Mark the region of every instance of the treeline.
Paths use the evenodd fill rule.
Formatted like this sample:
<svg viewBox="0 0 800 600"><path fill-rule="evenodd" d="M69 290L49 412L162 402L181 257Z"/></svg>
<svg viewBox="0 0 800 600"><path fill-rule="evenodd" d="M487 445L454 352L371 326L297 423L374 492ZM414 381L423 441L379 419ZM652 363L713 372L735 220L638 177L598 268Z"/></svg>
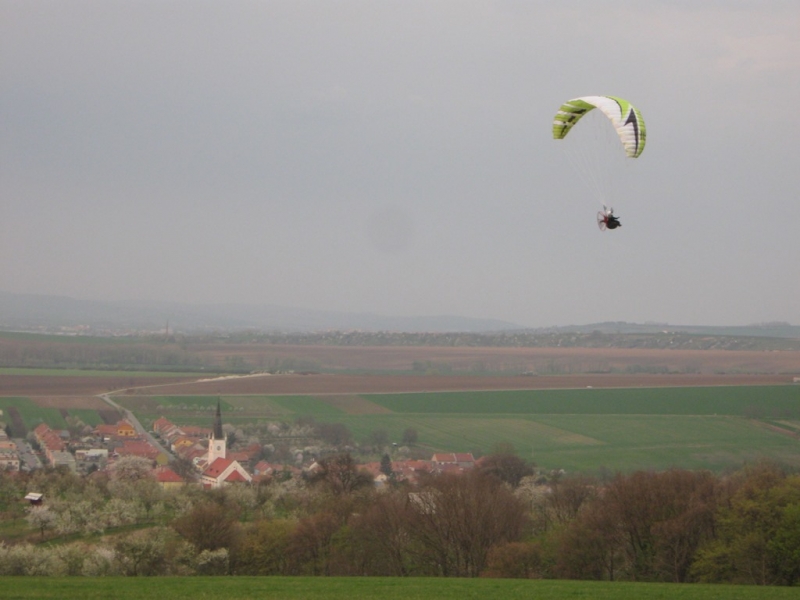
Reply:
<svg viewBox="0 0 800 600"><path fill-rule="evenodd" d="M201 356L186 349L177 344L100 341L94 343L88 342L30 341L3 340L0 344L0 366L7 367L44 368L78 368L167 370L172 369L191 370L200 369L205 366Z"/></svg>
<svg viewBox="0 0 800 600"><path fill-rule="evenodd" d="M28 539L0 543L0 575L358 575L553 578L669 582L721 582L766 585L794 585L800 580L800 476L789 475L772 464L758 464L728 476L680 470L621 474L604 483L585 477L557 477L545 485L530 475L531 467L513 455L490 455L481 467L460 475L425 476L414 486L389 482L381 489L375 487L372 476L360 470L347 453L324 460L314 476L208 491L192 485L167 493L151 478L147 462L132 458L121 460L114 471L83 479L64 471L0 476L0 509L5 520L27 519ZM21 509L20 499L32 488L46 493L44 506Z"/></svg>
<svg viewBox="0 0 800 600"><path fill-rule="evenodd" d="M650 349L737 350L800 350L800 340L795 338L742 335L700 334L671 331L647 333L559 331L544 332L520 330L482 333L460 332L414 332L358 331L290 332L248 332L232 333L225 336L225 340L232 343L260 343L302 345L361 346L413 346L458 347L524 347L547 348L557 347ZM202 335L191 339L202 339Z"/></svg>

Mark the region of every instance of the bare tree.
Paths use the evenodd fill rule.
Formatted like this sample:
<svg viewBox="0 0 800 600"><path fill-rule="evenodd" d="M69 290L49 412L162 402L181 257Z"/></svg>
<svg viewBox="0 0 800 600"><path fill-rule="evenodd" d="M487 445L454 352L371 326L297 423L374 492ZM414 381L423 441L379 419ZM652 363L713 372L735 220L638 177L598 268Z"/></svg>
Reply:
<svg viewBox="0 0 800 600"><path fill-rule="evenodd" d="M234 547L238 539L239 531L237 517L235 512L216 502L204 502L194 507L190 512L174 521L173 528L182 536L196 547L198 551Z"/></svg>
<svg viewBox="0 0 800 600"><path fill-rule="evenodd" d="M411 504L413 508L409 522L409 530L422 549L423 559L436 564L441 575L475 577L480 575L486 565L488 552L493 546L519 540L526 525L524 505L509 489L498 480L479 471L474 471L460 475L443 475L430 478L412 499Z"/></svg>
<svg viewBox="0 0 800 600"><path fill-rule="evenodd" d="M360 469L350 453L345 453L319 461L320 469L310 480L312 484L323 485L334 495L342 495L349 494L359 489L371 486L373 479L368 472Z"/></svg>

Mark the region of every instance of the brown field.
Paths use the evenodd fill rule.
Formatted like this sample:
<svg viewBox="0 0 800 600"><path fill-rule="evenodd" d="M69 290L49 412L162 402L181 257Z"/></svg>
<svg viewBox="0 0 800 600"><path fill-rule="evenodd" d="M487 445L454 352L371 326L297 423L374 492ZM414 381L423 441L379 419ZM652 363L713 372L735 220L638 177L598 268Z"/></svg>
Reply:
<svg viewBox="0 0 800 600"><path fill-rule="evenodd" d="M68 402L84 402L86 397L111 391L136 390L136 394L260 394L348 394L464 390L525 389L592 387L641 387L731 385L769 385L791 383L794 375L800 374L800 351L663 350L604 348L508 348L486 347L395 347L296 346L259 344L219 344L203 347L203 352L225 356L242 356L252 364L289 359L314 363L323 370L410 371L415 363L431 366L425 374L296 374L232 377L201 381L194 377L148 377L60 375L0 375L0 396L46 397L49 406L64 406L56 397L68 396L85 398ZM494 372L490 375L468 375L468 371ZM510 373L528 372L532 375L502 375L504 371Z"/></svg>
<svg viewBox="0 0 800 600"><path fill-rule="evenodd" d="M275 361L290 359L315 363L322 369L337 370L387 370L392 371L411 370L414 363L430 361L436 365L445 365L454 370L528 370L542 374L605 372L638 366L644 369L661 367L670 371L693 373L800 373L800 351L766 351L629 349L625 348L544 348L390 346L367 347L361 346L317 346L254 344L209 344L192 350L221 365L226 357L236 356L244 358L251 365L268 365Z"/></svg>
<svg viewBox="0 0 800 600"><path fill-rule="evenodd" d="M113 377L93 376L28 375L14 375L0 374L0 396L63 396L88 395L99 394L128 388L173 382L190 381L194 378L178 377L174 378L154 377L131 377L117 376Z"/></svg>

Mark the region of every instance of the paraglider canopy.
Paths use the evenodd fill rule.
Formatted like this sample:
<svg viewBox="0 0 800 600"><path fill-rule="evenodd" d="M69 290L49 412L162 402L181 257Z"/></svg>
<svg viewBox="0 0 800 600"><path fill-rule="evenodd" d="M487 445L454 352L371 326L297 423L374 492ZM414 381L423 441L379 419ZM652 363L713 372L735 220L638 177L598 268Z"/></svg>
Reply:
<svg viewBox="0 0 800 600"><path fill-rule="evenodd" d="M563 139L587 112L597 108L609 118L621 141L626 153L629 158L637 158L644 150L646 139L646 128L641 113L626 100L612 96L586 96L570 100L561 106L554 119L553 126L553 139Z"/></svg>
<svg viewBox="0 0 800 600"><path fill-rule="evenodd" d="M553 120L552 130L554 139L564 140L576 125L579 133L574 133L563 144L565 154L594 197L603 207L603 211L597 214L597 223L601 230L620 228L621 224L611 209L605 208L619 199L617 187L627 181L626 172L633 159L638 158L644 150L646 141L646 128L641 113L627 101L615 96L584 96L567 101L560 107Z"/></svg>

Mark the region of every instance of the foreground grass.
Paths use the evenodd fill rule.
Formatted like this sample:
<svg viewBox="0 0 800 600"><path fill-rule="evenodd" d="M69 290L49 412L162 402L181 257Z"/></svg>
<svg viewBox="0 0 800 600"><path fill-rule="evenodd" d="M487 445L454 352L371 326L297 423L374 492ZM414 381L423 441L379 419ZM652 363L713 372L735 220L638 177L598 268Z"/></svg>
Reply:
<svg viewBox="0 0 800 600"><path fill-rule="evenodd" d="M100 578L0 577L0 595L7 600L23 599L31 600L78 598L89 600L150 600L158 597L218 600L259 598L264 599L276 598L291 600L378 598L382 600L452 600L501 598L505 600L525 599L558 600L575 598L599 600L659 600L663 599L698 600L779 600L799 597L797 588L715 585L592 582L572 581L491 579L402 578L350 578L250 577Z"/></svg>

